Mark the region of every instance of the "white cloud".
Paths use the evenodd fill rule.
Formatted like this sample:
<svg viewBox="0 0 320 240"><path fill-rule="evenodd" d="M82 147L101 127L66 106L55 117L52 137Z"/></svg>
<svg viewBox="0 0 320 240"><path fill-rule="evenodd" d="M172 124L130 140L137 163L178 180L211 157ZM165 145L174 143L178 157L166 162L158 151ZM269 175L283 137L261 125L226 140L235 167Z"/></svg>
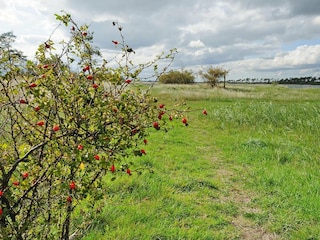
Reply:
<svg viewBox="0 0 320 240"><path fill-rule="evenodd" d="M125 22L125 19L119 17L119 16L108 13L101 13L99 14L94 14L90 19L91 21L99 23L100 22L110 22L114 21L121 22L121 23Z"/></svg>
<svg viewBox="0 0 320 240"><path fill-rule="evenodd" d="M226 68L231 70L230 74L232 78L243 78L245 77L240 75L245 73L247 77L250 73L259 73L260 75L273 77L286 76L286 71L293 72L298 75L305 75L306 73L310 74L315 66L320 66L320 45L316 45L310 46L305 45L303 46L299 46L295 49L291 51L285 52L280 52L276 54L273 58L255 58L238 61L233 61L226 64ZM316 75L316 72L313 73Z"/></svg>
<svg viewBox="0 0 320 240"><path fill-rule="evenodd" d="M200 48L205 46L205 44L200 40L192 40L194 41L190 41L188 45L189 47L194 48Z"/></svg>
<svg viewBox="0 0 320 240"><path fill-rule="evenodd" d="M312 21L313 24L316 25L320 26L320 16L316 16L318 17L315 17Z"/></svg>
<svg viewBox="0 0 320 240"><path fill-rule="evenodd" d="M286 53L279 53L275 56L274 60L274 64L270 67L275 67L279 66L286 67L292 67L309 65L320 64L320 45L316 45L312 46L303 45L298 47L294 50Z"/></svg>

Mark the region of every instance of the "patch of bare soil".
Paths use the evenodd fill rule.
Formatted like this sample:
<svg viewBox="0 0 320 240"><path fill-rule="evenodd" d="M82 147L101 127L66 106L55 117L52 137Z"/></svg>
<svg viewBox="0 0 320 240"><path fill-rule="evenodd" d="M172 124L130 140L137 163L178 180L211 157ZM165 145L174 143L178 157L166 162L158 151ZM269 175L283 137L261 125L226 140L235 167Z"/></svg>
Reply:
<svg viewBox="0 0 320 240"><path fill-rule="evenodd" d="M261 210L255 206L252 202L255 194L247 191L241 188L241 183L239 182L241 178L235 170L230 169L226 169L226 164L219 162L219 160L215 159L219 165L216 173L219 178L224 182L226 188L224 192L223 196L220 197L220 201L224 203L231 203L235 204L238 208L238 213L233 217L232 224L240 231L240 240L278 240L281 238L275 234L269 232L261 226L260 226L251 219L245 216L261 213Z"/></svg>

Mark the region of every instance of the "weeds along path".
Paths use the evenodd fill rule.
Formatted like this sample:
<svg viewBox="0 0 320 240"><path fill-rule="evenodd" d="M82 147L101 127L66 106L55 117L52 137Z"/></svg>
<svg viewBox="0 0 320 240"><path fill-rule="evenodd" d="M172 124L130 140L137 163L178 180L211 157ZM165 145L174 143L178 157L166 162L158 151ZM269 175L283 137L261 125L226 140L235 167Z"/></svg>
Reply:
<svg viewBox="0 0 320 240"><path fill-rule="evenodd" d="M281 238L274 233L268 232L264 227L254 222L250 217L261 213L261 209L255 205L253 201L256 194L247 190L245 190L241 183L243 176L241 172L245 171L239 167L234 166L223 161L218 158L213 159L217 168L215 173L217 178L221 181L222 187L221 195L219 201L221 201L221 204L229 204L234 205L237 210L233 217L232 224L239 230L240 234L240 239L245 240L256 240L260 239L265 240L272 240L279 239Z"/></svg>

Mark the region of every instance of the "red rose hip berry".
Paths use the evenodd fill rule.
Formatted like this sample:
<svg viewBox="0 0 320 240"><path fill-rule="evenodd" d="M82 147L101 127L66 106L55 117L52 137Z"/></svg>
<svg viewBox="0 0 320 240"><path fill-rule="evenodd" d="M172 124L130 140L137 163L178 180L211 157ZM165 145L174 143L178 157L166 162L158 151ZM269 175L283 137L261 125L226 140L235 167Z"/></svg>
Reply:
<svg viewBox="0 0 320 240"><path fill-rule="evenodd" d="M160 128L159 123L157 122L153 122L153 127L157 130L161 129Z"/></svg>
<svg viewBox="0 0 320 240"><path fill-rule="evenodd" d="M53 127L53 131L55 132L60 130L60 127L57 125Z"/></svg>
<svg viewBox="0 0 320 240"><path fill-rule="evenodd" d="M183 117L182 122L185 126L188 126L188 123L186 118L184 118Z"/></svg>
<svg viewBox="0 0 320 240"><path fill-rule="evenodd" d="M26 173L23 173L22 176L23 179L27 179L29 175L27 171Z"/></svg>
<svg viewBox="0 0 320 240"><path fill-rule="evenodd" d="M71 190L75 190L76 189L76 185L74 181L72 181L69 186Z"/></svg>

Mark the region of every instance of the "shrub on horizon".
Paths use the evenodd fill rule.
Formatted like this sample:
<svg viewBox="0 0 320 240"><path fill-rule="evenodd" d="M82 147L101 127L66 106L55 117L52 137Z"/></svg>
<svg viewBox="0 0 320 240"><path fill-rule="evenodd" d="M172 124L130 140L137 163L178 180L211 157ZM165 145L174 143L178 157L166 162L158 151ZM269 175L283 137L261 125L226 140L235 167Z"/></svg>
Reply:
<svg viewBox="0 0 320 240"><path fill-rule="evenodd" d="M176 70L172 70L160 76L159 81L160 83L169 84L193 84L195 79L195 78L192 71L184 70L180 71Z"/></svg>

